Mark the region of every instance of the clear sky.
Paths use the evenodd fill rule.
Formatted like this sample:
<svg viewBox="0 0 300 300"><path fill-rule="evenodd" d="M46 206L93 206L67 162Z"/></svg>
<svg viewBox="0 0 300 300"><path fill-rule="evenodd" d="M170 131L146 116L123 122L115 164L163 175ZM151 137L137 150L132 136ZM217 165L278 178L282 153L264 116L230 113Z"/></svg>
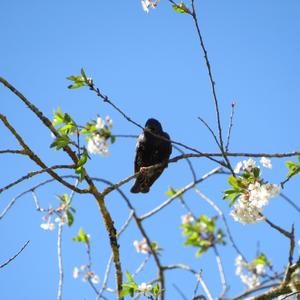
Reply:
<svg viewBox="0 0 300 300"><path fill-rule="evenodd" d="M127 122L123 117L87 89L69 90L66 76L79 74L82 67L104 94L141 125L150 117L158 118L173 140L179 141L203 151L217 151L216 145L204 126L196 118L200 116L216 129L214 106L204 61L191 17L174 13L167 0L162 0L156 10L144 13L139 0L43 1L32 0L24 1L11 0L0 3L1 44L0 49L0 74L24 94L50 118L57 107L70 114L80 125L95 117L110 115L114 122L113 133L138 135L141 130ZM219 99L223 129L227 130L231 102L237 102L230 150L237 152L287 152L299 149L300 67L300 20L299 16L300 4L298 0L284 1L277 0L229 1L204 0L196 2L199 20L211 63ZM57 255L57 231L48 232L40 228L43 214L36 212L32 196L29 194L18 200L11 210L0 222L1 243L0 263L16 252L26 240L31 240L30 244L18 258L0 271L0 298L8 300L22 299L45 300L56 299L58 278ZM79 279L72 279L72 268L86 263L84 246L70 241L81 226L91 235L94 267L102 283L106 262L110 255L107 236L95 202L91 197L75 196L73 204L77 211L72 228L64 228L62 249L65 276L63 299L94 299L93 290ZM181 217L185 212L178 201L173 204L145 223L147 232L164 250L162 256L163 264L186 263L199 270L216 297L221 289L212 252L195 259L195 250L184 247L180 227ZM287 260L288 241L264 223L245 226L234 221L229 215L230 210L222 198L222 191L228 187L226 176L217 176L198 186L223 209L236 241L249 260L255 257L258 246L268 257L279 272ZM67 163L64 155L49 148L52 139L49 133L14 94L0 86L1 111L30 145L48 165ZM133 174L135 139L120 139L111 147L109 157L92 156L87 166L91 175L117 182ZM139 213L147 212L166 199L165 193L169 185L180 189L193 180L184 160L169 166L147 195L129 195ZM24 157L9 155L0 155L1 168L0 187L38 168ZM287 229L295 222L297 239L299 239L299 214L280 198L275 198L265 210L266 215L274 222ZM121 253L124 269L133 272L145 257L137 253L132 245L133 240L142 238L133 223L121 239ZM167 273L167 299L181 299L173 285L178 285L188 298L192 297L195 281L192 276L181 271ZM231 247L219 247L230 286L229 295L234 296L244 289L235 273L233 265L236 254ZM106 200L118 229L130 213L117 193L113 193ZM37 191L42 207L57 206L55 195L67 192L61 185L51 184ZM0 195L1 212L14 196L49 177L41 175ZM283 161L273 159L273 169L264 171L265 179L278 184L288 172ZM214 211L198 197L193 190L184 198L197 214L215 215ZM17 149L17 144L5 128L0 125L0 149ZM206 159L193 159L197 175L201 176L217 166ZM283 191L298 203L299 178L295 178ZM138 278L138 282L152 280L156 272L152 262ZM129 193L130 183L124 186L124 192ZM173 149L173 156L179 154Z"/></svg>

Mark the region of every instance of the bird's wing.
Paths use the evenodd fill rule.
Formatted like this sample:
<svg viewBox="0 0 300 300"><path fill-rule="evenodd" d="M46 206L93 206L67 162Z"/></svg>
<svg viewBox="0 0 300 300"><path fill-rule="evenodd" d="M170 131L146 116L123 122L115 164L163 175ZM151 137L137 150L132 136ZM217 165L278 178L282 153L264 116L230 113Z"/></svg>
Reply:
<svg viewBox="0 0 300 300"><path fill-rule="evenodd" d="M166 146L165 153L166 156L165 159L169 159L170 156L172 152L172 146L171 142L167 142L165 141ZM164 132L163 131L163 136L169 140L170 140L170 137L168 133Z"/></svg>
<svg viewBox="0 0 300 300"><path fill-rule="evenodd" d="M136 152L134 164L134 171L135 173L138 172L143 165L144 156L145 148L145 140L144 135L143 133L139 135L138 140L136 146Z"/></svg>

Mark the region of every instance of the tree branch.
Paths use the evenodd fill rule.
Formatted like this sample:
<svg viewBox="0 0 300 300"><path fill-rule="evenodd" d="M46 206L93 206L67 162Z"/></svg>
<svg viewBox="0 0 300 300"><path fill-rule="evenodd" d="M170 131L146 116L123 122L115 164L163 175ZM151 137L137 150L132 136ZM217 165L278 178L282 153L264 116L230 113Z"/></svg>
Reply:
<svg viewBox="0 0 300 300"><path fill-rule="evenodd" d="M21 248L16 254L0 265L0 269L4 267L14 260L16 257L20 255L25 248L26 248L30 241L28 240Z"/></svg>

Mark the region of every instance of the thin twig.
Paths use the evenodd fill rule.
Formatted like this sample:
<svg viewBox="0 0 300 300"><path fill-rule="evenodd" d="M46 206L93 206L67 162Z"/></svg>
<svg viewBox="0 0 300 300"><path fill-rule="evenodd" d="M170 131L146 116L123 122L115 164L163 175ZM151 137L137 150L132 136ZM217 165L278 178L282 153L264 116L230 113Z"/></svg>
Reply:
<svg viewBox="0 0 300 300"><path fill-rule="evenodd" d="M196 29L199 39L201 48L203 52L205 61L207 68L210 83L213 97L214 101L216 115L218 132L219 136L219 142L218 144L225 160L227 164L226 168L227 167L233 175L234 177L235 175L230 162L227 156L226 157L226 152L224 146L222 132L221 118L219 108L218 98L217 98L215 86L215 82L213 78L210 61L209 60L208 55L204 42L201 32L194 3L194 1L192 1L192 13L190 14L193 18Z"/></svg>
<svg viewBox="0 0 300 300"><path fill-rule="evenodd" d="M204 119L200 117L197 118L202 122L212 135L218 147L221 148L220 142L218 140L216 135L212 129Z"/></svg>
<svg viewBox="0 0 300 300"><path fill-rule="evenodd" d="M63 271L62 258L62 245L61 247L62 237L63 225L64 224L60 223L58 225L58 234L57 247L58 261L59 279L58 289L57 296L57 300L61 300L62 298L63 281L64 275Z"/></svg>
<svg viewBox="0 0 300 300"><path fill-rule="evenodd" d="M149 260L151 256L151 254L148 254L146 257L138 267L134 273L133 272L132 277L134 277L144 270L145 267Z"/></svg>
<svg viewBox="0 0 300 300"><path fill-rule="evenodd" d="M28 240L21 248L18 252L6 261L0 265L0 269L4 267L14 260L16 257L20 255L25 248L26 248L30 241Z"/></svg>
<svg viewBox="0 0 300 300"><path fill-rule="evenodd" d="M41 170L29 172L28 174L23 176L15 181L2 188L0 188L0 194L4 191L5 191L14 186L20 183L25 180L29 179L35 176L50 171L48 170L63 169L74 169L75 167L75 165L54 165L54 166L46 168Z"/></svg>
<svg viewBox="0 0 300 300"><path fill-rule="evenodd" d="M23 150L14 150L9 149L5 150L0 150L0 154L17 154L26 155L26 152Z"/></svg>
<svg viewBox="0 0 300 300"><path fill-rule="evenodd" d="M232 102L231 107L231 111L229 123L227 138L227 140L225 148L225 152L228 152L229 151L229 147L231 135L233 124L233 120L235 109L235 102Z"/></svg>
<svg viewBox="0 0 300 300"><path fill-rule="evenodd" d="M223 299L228 289L228 287L225 276L224 269L222 263L222 261L220 255L216 246L213 246L214 251L216 259L218 269L222 286L222 291L219 297L219 299Z"/></svg>
<svg viewBox="0 0 300 300"><path fill-rule="evenodd" d="M295 204L291 199L284 194L282 193L280 193L280 196L287 202L299 213L300 213L300 207Z"/></svg>
<svg viewBox="0 0 300 300"><path fill-rule="evenodd" d="M279 226L275 224L268 219L264 216L261 213L261 215L266 223L279 232L289 239L292 239L293 237L293 235L289 232L285 230Z"/></svg>
<svg viewBox="0 0 300 300"><path fill-rule="evenodd" d="M162 210L163 208L167 206L178 197L179 197L182 195L187 191L191 189L197 184L205 180L211 176L221 171L221 167L217 167L204 175L199 179L194 182L192 182L176 192L174 195L158 206L152 210L146 213L139 217L140 220L143 220L150 217L151 216Z"/></svg>
<svg viewBox="0 0 300 300"><path fill-rule="evenodd" d="M195 170L189 158L186 158L186 161L189 167L192 174L192 177L194 181L196 181L196 177L197 178ZM178 147L173 145L173 146L176 150L182 154L186 154Z"/></svg>
<svg viewBox="0 0 300 300"><path fill-rule="evenodd" d="M174 265L163 266L163 269L166 270L181 269L190 272L196 276L198 282L199 282L203 289L209 300L213 300L213 298L211 293L203 279L201 273L193 269L189 266L182 264L172 264Z"/></svg>
<svg viewBox="0 0 300 300"><path fill-rule="evenodd" d="M173 283L172 285L174 288L178 293L180 295L182 299L187 300L188 300L188 299L177 285Z"/></svg>

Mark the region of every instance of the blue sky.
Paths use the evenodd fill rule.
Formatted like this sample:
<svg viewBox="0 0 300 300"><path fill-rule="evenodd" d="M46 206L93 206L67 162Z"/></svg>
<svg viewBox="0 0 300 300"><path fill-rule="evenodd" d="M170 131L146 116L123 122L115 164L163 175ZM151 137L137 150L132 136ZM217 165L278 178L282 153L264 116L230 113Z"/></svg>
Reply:
<svg viewBox="0 0 300 300"><path fill-rule="evenodd" d="M197 117L202 117L216 129L214 106L204 61L191 18L174 12L167 1L162 0L157 9L147 14L141 8L140 1L91 1L87 2L69 1L11 1L0 4L0 25L2 29L0 53L0 74L23 93L50 118L57 107L70 114L80 125L97 116L109 115L114 121L114 134L139 134L140 130L131 124L87 89L68 90L66 76L79 74L82 66L104 94L141 125L150 117L158 118L173 140L182 142L203 151L218 151L214 141ZM300 36L299 1L230 1L196 1L199 20L211 63L219 99L223 129L227 130L231 102L236 101L236 111L230 150L238 152L287 152L299 149L299 100ZM1 292L0 297L4 299L55 299L58 279L56 248L56 232L45 232L40 227L42 215L36 211L30 194L20 199L0 223L1 240L0 263L13 254L28 239L30 244L20 257L0 271ZM77 211L73 226L63 231L63 254L65 277L63 299L94 299L93 291L86 284L72 278L72 268L86 263L84 247L71 241L81 226L91 234L94 268L102 280L106 262L110 254L107 237L95 201L87 196L76 196L73 203ZM164 250L162 258L164 263L188 263L201 270L214 295L219 294L220 286L216 286L217 271L213 255L208 253L199 258L194 257L194 249L184 248L180 228L180 216L185 213L177 201L145 223L146 231ZM227 186L226 176L217 176L200 185L201 189L224 210L236 241L250 260L255 257L258 241L261 249L280 271L287 260L288 242L264 223L245 226L235 222L229 215L229 207L222 200L222 192ZM1 110L33 149L50 165L67 162L64 155L49 148L52 139L48 131L13 94L1 86ZM133 173L135 139L118 139L110 149L110 157L93 156L87 167L91 175L106 178L116 183ZM184 160L168 168L147 195L129 195L139 214L148 211L166 199L164 193L170 184L178 189L191 182L191 175ZM0 155L2 173L0 187L38 168L26 158L9 155ZM279 198L275 198L264 211L271 220L287 229L295 222L297 239L299 236L299 215ZM121 240L121 252L124 270L134 271L144 256L135 252L131 241L141 238L133 223ZM191 275L180 271L167 273L167 299L180 299L172 284L177 284L190 299L196 282ZM233 265L235 254L230 247L220 247L231 288L228 295L236 295L244 289L235 275ZM118 229L125 220L129 213L121 198L114 192L106 200ZM43 207L58 205L55 195L67 192L61 185L52 184L37 191ZM4 208L14 196L48 177L40 176L0 195L0 210ZM273 169L264 171L265 179L278 184L287 173L283 160L273 159ZM205 213L211 216L216 214L191 190L184 198L197 214ZM5 128L0 125L0 149L17 148L17 144ZM193 159L198 178L216 166L205 159ZM297 203L299 179L295 177L283 191ZM154 264L150 264L139 278L139 282L150 280L155 276ZM124 192L129 193L131 183L124 186Z"/></svg>

